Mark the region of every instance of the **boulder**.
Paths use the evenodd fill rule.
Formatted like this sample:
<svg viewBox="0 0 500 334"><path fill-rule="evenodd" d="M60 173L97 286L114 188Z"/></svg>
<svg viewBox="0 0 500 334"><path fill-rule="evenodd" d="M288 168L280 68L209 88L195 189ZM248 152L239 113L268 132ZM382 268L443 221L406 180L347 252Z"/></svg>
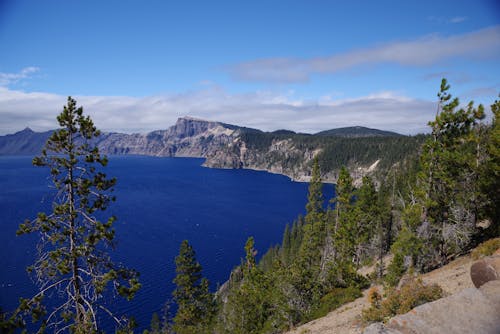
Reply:
<svg viewBox="0 0 500 334"><path fill-rule="evenodd" d="M472 264L470 273L472 282L473 282L475 287L478 288L490 281L500 279L500 256L492 256L479 260Z"/></svg>

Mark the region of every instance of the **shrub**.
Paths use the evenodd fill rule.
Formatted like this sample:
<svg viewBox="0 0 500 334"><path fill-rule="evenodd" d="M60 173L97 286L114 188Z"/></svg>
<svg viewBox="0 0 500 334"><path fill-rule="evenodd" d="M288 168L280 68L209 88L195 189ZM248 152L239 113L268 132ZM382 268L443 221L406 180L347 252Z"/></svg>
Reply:
<svg viewBox="0 0 500 334"><path fill-rule="evenodd" d="M384 321L398 314L403 314L408 312L415 307L419 305L439 299L443 296L443 292L440 286L436 284L429 285L425 285L420 278L409 282L399 290L393 289L389 291L386 298L380 301L376 298L375 294L378 294L378 291L373 291L371 301L371 307L362 311L362 318L364 322ZM370 292L368 297L370 298Z"/></svg>
<svg viewBox="0 0 500 334"><path fill-rule="evenodd" d="M406 271L406 269L404 263L404 258L401 254L397 253L398 254L395 254L393 259L391 263L390 263L388 267L386 276L384 277L385 283L389 286L393 287L396 286L403 275Z"/></svg>
<svg viewBox="0 0 500 334"><path fill-rule="evenodd" d="M309 314L308 320L316 319L324 316L335 309L362 296L362 293L360 289L356 287L348 287L346 288L336 288L321 298L319 305Z"/></svg>
<svg viewBox="0 0 500 334"><path fill-rule="evenodd" d="M479 259L479 258L492 255L496 250L500 248L500 238L495 238L486 241L477 246L472 252L471 255L474 260Z"/></svg>
<svg viewBox="0 0 500 334"><path fill-rule="evenodd" d="M371 306L378 307L379 307L382 297L377 287L371 287L367 294L367 298L371 305Z"/></svg>

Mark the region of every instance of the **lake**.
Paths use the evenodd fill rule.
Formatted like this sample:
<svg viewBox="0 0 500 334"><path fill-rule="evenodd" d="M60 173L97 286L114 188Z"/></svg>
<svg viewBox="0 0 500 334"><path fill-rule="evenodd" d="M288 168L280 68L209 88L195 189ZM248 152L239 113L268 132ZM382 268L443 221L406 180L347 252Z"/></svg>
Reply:
<svg viewBox="0 0 500 334"><path fill-rule="evenodd" d="M115 189L117 200L106 212L116 215L119 220L115 223L117 247L111 256L114 260L139 271L142 288L131 302L113 301L116 312L134 316L139 324L139 332L148 327L153 312L161 312L174 287L172 281L175 275L174 260L182 240L187 239L192 245L203 268L203 274L210 280L212 292L227 279L232 268L239 264L244 254L244 243L249 236L254 236L260 256L271 246L280 242L285 225L304 212L307 199L307 184L294 182L284 176L249 170L231 170L202 168L203 159L139 157L135 156L112 156L105 173L118 179ZM28 297L36 292L36 288L24 269L35 260L36 235L15 236L18 225L27 218L34 218L39 211L49 211L53 195L48 169L31 166L31 157L8 157L2 156L0 162L0 305L3 310L11 310L17 306L19 296ZM110 331L110 323L105 326Z"/></svg>

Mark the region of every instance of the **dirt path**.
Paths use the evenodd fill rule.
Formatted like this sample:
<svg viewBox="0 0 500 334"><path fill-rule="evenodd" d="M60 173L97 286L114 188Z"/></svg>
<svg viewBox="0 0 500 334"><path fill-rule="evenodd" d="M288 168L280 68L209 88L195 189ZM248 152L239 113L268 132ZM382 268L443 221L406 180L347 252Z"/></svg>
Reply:
<svg viewBox="0 0 500 334"><path fill-rule="evenodd" d="M287 334L362 334L363 327L360 320L361 310L370 306L366 298L367 290L365 290L364 296L333 311L324 317L314 320L286 333ZM466 255L451 262L445 266L423 275L421 277L425 283L436 283L441 286L446 295L453 294L462 290L473 286L469 273L473 260L471 260L470 255Z"/></svg>

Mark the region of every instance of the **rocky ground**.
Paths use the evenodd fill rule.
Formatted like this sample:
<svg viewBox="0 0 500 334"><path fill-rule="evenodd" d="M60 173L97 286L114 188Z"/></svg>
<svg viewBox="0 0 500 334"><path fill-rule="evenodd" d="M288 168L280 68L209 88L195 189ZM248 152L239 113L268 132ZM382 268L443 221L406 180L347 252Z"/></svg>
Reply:
<svg viewBox="0 0 500 334"><path fill-rule="evenodd" d="M325 317L311 321L291 331L286 334L330 334L334 333L357 334L363 333L364 327L360 319L361 311L370 306L366 296L368 290L366 290L363 296L350 303L346 304L330 313ZM474 287L470 277L470 268L474 260L471 259L470 254L457 259L438 269L423 275L422 278L425 283L436 283L441 286L446 295L452 295L465 289ZM363 268L362 271L365 274L370 271L370 268Z"/></svg>

